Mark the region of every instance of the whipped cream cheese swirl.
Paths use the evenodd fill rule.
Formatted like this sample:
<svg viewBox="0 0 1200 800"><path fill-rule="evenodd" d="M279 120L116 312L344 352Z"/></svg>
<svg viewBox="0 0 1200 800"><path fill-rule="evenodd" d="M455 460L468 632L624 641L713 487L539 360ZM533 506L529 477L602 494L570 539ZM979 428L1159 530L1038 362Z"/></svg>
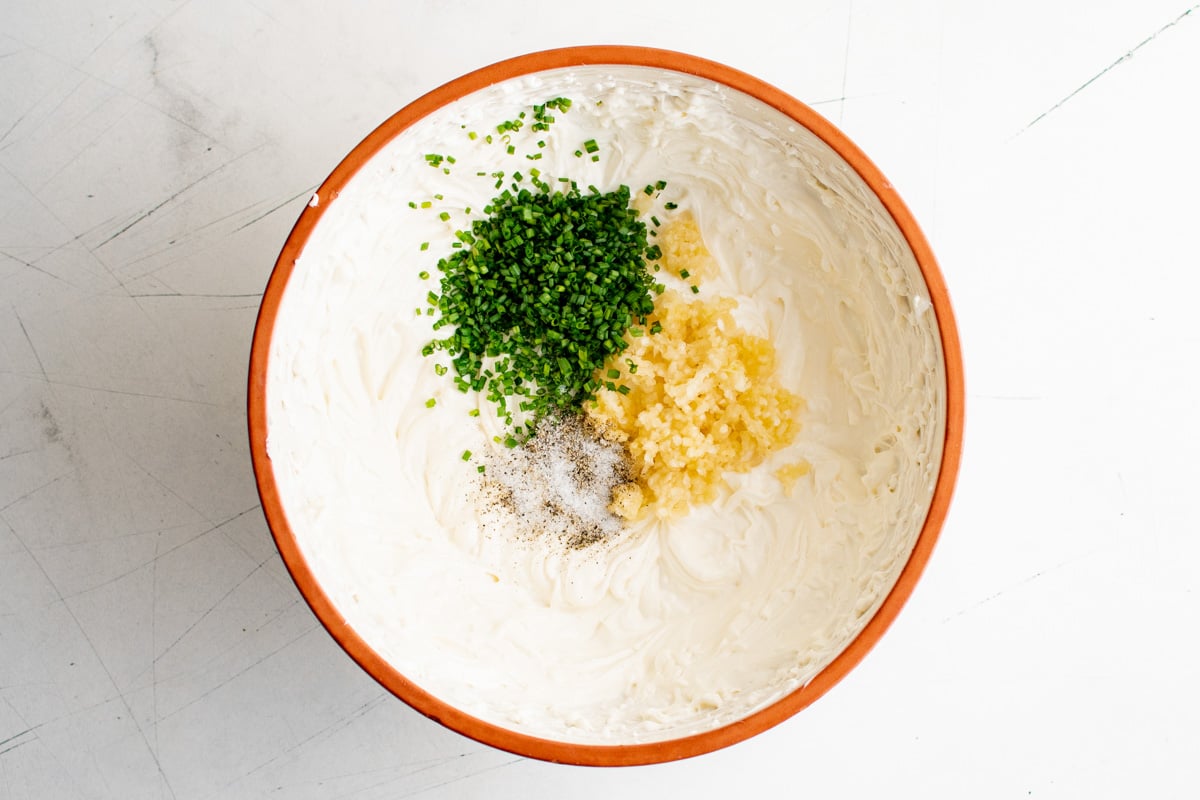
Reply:
<svg viewBox="0 0 1200 800"><path fill-rule="evenodd" d="M917 263L892 219L858 176L819 138L761 102L700 78L636 67L588 67L523 77L481 90L428 116L381 149L336 198L313 198L326 209L288 282L274 331L267 378L268 450L285 512L314 576L346 620L373 649L426 691L477 717L520 732L574 743L619 744L654 741L701 732L745 717L809 681L856 637L895 583L922 526L933 492L944 434L945 378L935 319ZM433 318L415 313L437 281L421 279L485 204L496 192L491 172L530 171L608 190L668 181L663 197L693 214L721 270L702 292L736 298L738 324L775 344L781 384L807 401L796 441L747 474L730 475L716 503L664 524L652 515L586 549L498 533L484 523L475 464L485 463L502 423L483 397L458 392L421 354ZM524 108L562 95L575 101L547 132L513 134L514 154L482 137ZM788 497L772 472L800 460L812 465ZM425 163L428 152L455 156L450 175ZM598 142L600 161L574 155L589 138Z"/></svg>

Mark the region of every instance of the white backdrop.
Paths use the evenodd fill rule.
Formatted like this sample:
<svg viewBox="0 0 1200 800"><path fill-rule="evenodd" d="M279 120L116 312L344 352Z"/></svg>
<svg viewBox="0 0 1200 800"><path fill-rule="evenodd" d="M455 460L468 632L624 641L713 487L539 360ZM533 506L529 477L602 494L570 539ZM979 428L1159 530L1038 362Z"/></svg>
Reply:
<svg viewBox="0 0 1200 800"><path fill-rule="evenodd" d="M862 797L1194 797L1200 778L1200 713L1194 633L1200 627L1197 321L1200 154L1200 6L1176 3L854 1L719 4L614 0L603 3L0 0L0 798L361 798ZM258 506L244 432L245 367L257 303L276 253L311 192L366 132L410 100L465 71L534 49L592 43L642 44L695 53L753 73L814 106L861 146L898 188L933 242L958 314L967 374L966 446L958 493L927 573L895 625L860 667L807 711L747 743L684 763L618 770L584 770L529 761L473 743L426 720L384 692L349 660L313 618L279 562Z"/></svg>

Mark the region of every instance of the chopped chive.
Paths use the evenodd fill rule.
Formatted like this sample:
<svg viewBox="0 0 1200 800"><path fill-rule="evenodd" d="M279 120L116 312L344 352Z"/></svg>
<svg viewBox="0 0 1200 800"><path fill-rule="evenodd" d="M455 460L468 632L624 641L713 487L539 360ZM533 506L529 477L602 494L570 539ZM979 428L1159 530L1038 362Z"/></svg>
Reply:
<svg viewBox="0 0 1200 800"><path fill-rule="evenodd" d="M426 408L433 408L436 404L436 398L429 398L425 403Z"/></svg>
<svg viewBox="0 0 1200 800"><path fill-rule="evenodd" d="M598 155L593 155L591 158L592 162L598 162L600 159Z"/></svg>
<svg viewBox="0 0 1200 800"><path fill-rule="evenodd" d="M596 153L599 149L598 145L595 139L590 139L584 142L583 146L587 153Z"/></svg>
<svg viewBox="0 0 1200 800"><path fill-rule="evenodd" d="M674 210L678 208L677 204L673 202L666 202L663 207L668 210Z"/></svg>
<svg viewBox="0 0 1200 800"><path fill-rule="evenodd" d="M477 473L484 474L486 469L484 465L478 465L477 468Z"/></svg>
<svg viewBox="0 0 1200 800"><path fill-rule="evenodd" d="M473 408L468 411L468 415L472 417L477 417L481 414L478 408Z"/></svg>
<svg viewBox="0 0 1200 800"><path fill-rule="evenodd" d="M469 139L473 141L477 139L478 137L477 133L474 131L470 131L468 134Z"/></svg>
<svg viewBox="0 0 1200 800"><path fill-rule="evenodd" d="M428 272L426 271L421 271L418 275L420 279L425 280L427 280L430 276Z"/></svg>
<svg viewBox="0 0 1200 800"><path fill-rule="evenodd" d="M645 195L649 196L653 194L654 190L653 185L647 185L643 191Z"/></svg>
<svg viewBox="0 0 1200 800"><path fill-rule="evenodd" d="M620 377L620 370L612 368L607 371L607 376L612 379L616 379Z"/></svg>
<svg viewBox="0 0 1200 800"><path fill-rule="evenodd" d="M583 155L583 151L581 150L576 150L574 153L575 157L582 157Z"/></svg>
<svg viewBox="0 0 1200 800"><path fill-rule="evenodd" d="M690 275L690 271L684 269L679 271L680 278L687 279Z"/></svg>
<svg viewBox="0 0 1200 800"><path fill-rule="evenodd" d="M424 201L419 205L423 209L427 209L432 207L432 202L430 201Z"/></svg>
<svg viewBox="0 0 1200 800"><path fill-rule="evenodd" d="M435 373L440 376L445 375L447 371L447 367L441 364L435 364L434 369Z"/></svg>
<svg viewBox="0 0 1200 800"><path fill-rule="evenodd" d="M694 294L699 294L700 290L698 286L694 284L690 286L691 290Z"/></svg>
<svg viewBox="0 0 1200 800"><path fill-rule="evenodd" d="M464 450L460 458L464 461L469 461L472 454L470 450Z"/></svg>
<svg viewBox="0 0 1200 800"><path fill-rule="evenodd" d="M421 251L427 251L430 243L427 241L421 243L420 248Z"/></svg>
<svg viewBox="0 0 1200 800"><path fill-rule="evenodd" d="M444 221L448 221L450 218L449 212L444 211L439 214L439 218Z"/></svg>
<svg viewBox="0 0 1200 800"><path fill-rule="evenodd" d="M554 190L543 174L530 168L528 181L518 172L511 176L512 189L499 190L468 229L456 232L459 247L437 264L442 276L438 293L430 293L430 311L441 311L434 328L449 327L453 332L428 344L428 351L445 350L456 389L479 392L496 407L498 419L508 428L503 443L513 447L531 436L537 419L558 410L578 409L607 383L597 372L605 361L628 347L625 336L643 336L658 285L649 274L646 225L631 206L628 186L606 194L589 185L585 192L573 180ZM530 422L514 425L513 415L518 407Z"/></svg>

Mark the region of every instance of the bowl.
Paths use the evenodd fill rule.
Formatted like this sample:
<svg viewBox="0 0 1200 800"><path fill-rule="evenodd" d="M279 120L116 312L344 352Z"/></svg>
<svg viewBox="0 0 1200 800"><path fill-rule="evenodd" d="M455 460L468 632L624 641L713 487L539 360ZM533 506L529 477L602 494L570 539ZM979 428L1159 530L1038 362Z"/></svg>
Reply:
<svg viewBox="0 0 1200 800"><path fill-rule="evenodd" d="M694 756L742 741L792 716L825 693L859 663L896 617L925 566L947 513L961 450L963 402L961 357L950 301L930 247L895 189L859 149L814 110L754 77L699 57L638 47L602 46L550 50L503 61L450 81L397 112L357 145L314 194L281 250L262 300L251 350L248 405L251 451L262 507L283 560L312 611L346 652L386 689L423 714L479 742L526 756L582 765L640 765ZM688 217L670 247L701 231L700 260L718 266L704 281L668 260L661 279L678 308L707 309L692 335L750 344L720 365L713 387L751 392L766 381L748 363L764 364L793 424L771 449L714 478L687 460L662 479L707 487L706 502L632 511L620 534L543 541L503 502L524 489L503 446L513 423L476 392L456 392L445 363L417 352L438 337L438 268L470 239L457 234L494 210L488 198L544 182L547 195L577 179L578 194L601 194L627 182L650 238ZM523 470L557 463L549 443ZM666 359L685 360L704 349L693 343ZM594 454L574 463L592 469L605 458ZM689 397L683 425L700 405ZM627 459L637 436L616 449Z"/></svg>

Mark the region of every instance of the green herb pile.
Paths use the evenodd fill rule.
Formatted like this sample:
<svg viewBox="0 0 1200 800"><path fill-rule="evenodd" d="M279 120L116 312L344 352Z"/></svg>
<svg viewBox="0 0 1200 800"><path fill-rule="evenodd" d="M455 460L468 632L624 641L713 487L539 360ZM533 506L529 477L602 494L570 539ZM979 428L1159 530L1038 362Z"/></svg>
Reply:
<svg viewBox="0 0 1200 800"><path fill-rule="evenodd" d="M659 249L648 244L647 229L630 206L630 188L603 193L590 186L585 193L572 182L556 189L532 175L533 190L512 185L484 208L485 218L474 220L469 230L457 231L459 249L439 261L440 293L430 291L427 302L440 314L433 327L455 326L452 333L425 346L425 356L441 351L451 357L459 390L484 392L508 425L514 424L510 397L527 416L525 427L516 424L505 443L512 447L532 433L537 421L549 413L576 410L602 387L627 392L628 388L596 376L607 358L628 348L624 335L644 336L647 315L654 309L654 294L663 290L647 269L647 259L657 258Z"/></svg>

